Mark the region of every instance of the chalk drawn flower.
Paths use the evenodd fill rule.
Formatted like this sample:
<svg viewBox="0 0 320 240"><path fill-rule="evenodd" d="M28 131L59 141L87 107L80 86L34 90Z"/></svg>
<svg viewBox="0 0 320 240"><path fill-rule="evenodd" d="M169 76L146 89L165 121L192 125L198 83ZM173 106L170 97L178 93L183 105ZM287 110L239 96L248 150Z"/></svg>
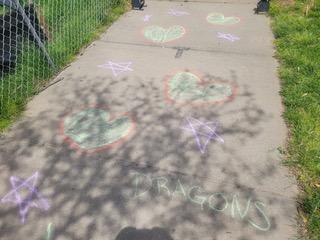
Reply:
<svg viewBox="0 0 320 240"><path fill-rule="evenodd" d="M61 129L67 141L70 143L71 147L75 147L90 152L94 152L103 149L107 147L113 146L122 142L127 138L134 128L135 124L127 113L123 114L118 117L112 118L109 112L103 109L93 108L88 109L71 114L64 118L61 125Z"/></svg>
<svg viewBox="0 0 320 240"><path fill-rule="evenodd" d="M234 16L226 17L221 13L212 13L207 16L207 21L212 24L221 25L232 25L240 22L240 18Z"/></svg>
<svg viewBox="0 0 320 240"><path fill-rule="evenodd" d="M235 92L235 88L231 84L223 82L213 81L205 81L201 80L198 76L190 72L179 72L171 78L166 80L165 85L166 96L168 100L172 103L193 103L197 104L208 103L212 103L223 102L228 100L234 96Z"/></svg>
<svg viewBox="0 0 320 240"><path fill-rule="evenodd" d="M185 30L182 26L176 25L172 26L171 26L168 28L167 29L159 26L149 26L144 29L144 35L147 39L152 41L156 43L163 43L172 41L180 38L184 35L186 31Z"/></svg>

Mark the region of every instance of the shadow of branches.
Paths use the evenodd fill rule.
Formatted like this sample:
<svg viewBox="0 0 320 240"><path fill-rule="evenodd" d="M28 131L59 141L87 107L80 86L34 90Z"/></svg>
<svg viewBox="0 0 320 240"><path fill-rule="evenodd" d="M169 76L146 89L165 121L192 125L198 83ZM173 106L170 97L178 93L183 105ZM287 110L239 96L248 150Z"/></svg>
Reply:
<svg viewBox="0 0 320 240"><path fill-rule="evenodd" d="M163 84L156 79L128 78L119 78L97 77L93 80L87 76L75 77L71 75L46 90L46 97L43 92L32 101L33 111L27 111L25 116L1 139L1 182L0 193L7 193L11 188L9 181L10 176L27 177L38 171L41 175L36 187L49 200L51 207L48 212L36 210L30 208L25 226L20 223L16 205L2 204L0 210L0 239L21 239L26 236L30 239L43 239L46 235L46 227L50 222L54 227L53 239L112 239L125 226L148 228L156 225L164 229L176 239L214 239L231 236L231 229L235 229L232 239L252 239L248 232L252 231L266 239L272 238L274 231L281 226L281 216L290 216L290 207L281 192L270 192L260 191L256 186L267 189L270 184L277 185L277 172L278 160L272 155L274 151L270 149L270 155L264 155L265 146L261 143L263 136L263 125L268 123L274 117L262 109L255 101L254 95L246 85L238 86L236 72L230 72L231 80L239 88L236 104L233 100L220 104L210 104L199 107L169 104L164 101ZM107 106L111 113L129 112L136 124L135 132L128 140L115 147L91 154L71 149L59 132L59 126L68 113L91 106ZM211 141L205 154L201 154L197 148L194 137L181 129L184 119L189 116L206 121L216 120L220 122L218 133L225 139L225 144ZM260 231L254 227L246 217L232 217L231 205L237 195L244 209L248 201L263 202L268 208L268 220L270 224L268 231ZM159 188L159 181L151 184L152 190L144 190L144 196L135 198L137 173L147 175L154 179L165 178L167 182ZM183 193L175 198L172 193L177 191L178 181L186 190L198 185L202 189L206 202L202 204L192 202L196 197L186 197ZM225 193L229 207L224 211L210 211L209 198L213 193ZM260 226L267 225L259 208L255 209L250 221ZM129 237L120 234L116 239L139 239L132 232ZM210 81L223 79L207 74L204 79ZM259 145L262 151L251 151L253 145ZM221 203L217 202L216 208L221 208ZM148 235L147 231L159 230L140 230ZM169 236L160 239L173 239Z"/></svg>

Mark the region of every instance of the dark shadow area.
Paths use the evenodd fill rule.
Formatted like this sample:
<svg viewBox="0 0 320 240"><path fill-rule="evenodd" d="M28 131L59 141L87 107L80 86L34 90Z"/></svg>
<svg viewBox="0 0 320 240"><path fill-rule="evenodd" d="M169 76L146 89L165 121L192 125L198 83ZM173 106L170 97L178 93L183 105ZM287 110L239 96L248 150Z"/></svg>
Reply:
<svg viewBox="0 0 320 240"><path fill-rule="evenodd" d="M114 79L109 77L65 76L64 80L46 89L51 92L50 97L38 96L34 104L38 106L37 112L28 113L4 136L0 140L1 164L0 173L2 185L0 189L1 197L10 190L10 176L17 176L25 180L37 170L41 176L37 183L37 188L50 203L50 209L46 212L33 207L29 210L25 226L20 223L18 205L0 203L0 238L14 240L26 236L30 239L37 239L45 234L47 224L51 223L54 227L54 239L113 239L116 233L125 225L146 226L151 230L128 228L124 229L115 240L149 240L172 239L163 229L167 229L175 239L192 239L225 237L233 228L235 239L240 239L249 231L268 240L279 227L279 217L292 215L287 198L278 193L265 192L255 188L256 183L262 188L275 183L278 161L271 157L262 154L254 160L254 154L246 155L240 148L248 149L263 132L263 126L273 119L272 115L264 111L255 100L255 96L248 85L239 85L236 71L230 71L230 78L226 80L210 74L205 75L205 81L231 82L239 89L236 96L237 104L231 99L221 104L210 104L200 107L188 105L181 106L166 103L163 91L163 82L153 78L122 78ZM92 154L72 149L64 140L58 129L68 114L94 106L108 106L109 111L115 115L128 111L136 124L135 133L120 145ZM184 118L190 116L206 121L220 120L219 134L225 139L226 143L222 145L212 140L206 154L201 154L197 148L194 137L181 130ZM152 181L152 188L138 198L136 196L136 173L148 175L153 179L163 179L166 183L156 180ZM239 196L238 204L240 209L232 218L232 206L235 196ZM267 215L270 226L266 232L253 227L253 223L263 229L269 226L263 214ZM177 191L178 181L191 196L186 197L181 189ZM211 196L217 193L224 193L216 200ZM189 193L194 186L199 186L199 191ZM250 205L248 214L244 215L248 201ZM244 239L255 240L252 236ZM151 228L156 225L161 228Z"/></svg>
<svg viewBox="0 0 320 240"><path fill-rule="evenodd" d="M269 0L261 0L257 3L257 7L253 9L255 14L266 13L268 13L270 7L270 3Z"/></svg>
<svg viewBox="0 0 320 240"><path fill-rule="evenodd" d="M137 229L133 227L126 227L120 231L115 240L173 240L173 239L165 229L159 227L155 227L151 229Z"/></svg>
<svg viewBox="0 0 320 240"><path fill-rule="evenodd" d="M3 8L9 12L0 16L0 78L1 78L11 71L13 72L15 69L18 59L17 59L20 54L23 40L27 41L28 40L38 46L36 39L37 36L43 44L48 41L48 37L46 31L44 30L44 26L41 26L39 18L43 17L38 14L34 5L30 4L25 6L23 10L25 14L28 18L32 27L34 28L36 36L31 32L30 27L25 23L24 16L17 10L13 7L10 9L9 7ZM10 4L14 7L14 2ZM0 6L4 5L0 2Z"/></svg>

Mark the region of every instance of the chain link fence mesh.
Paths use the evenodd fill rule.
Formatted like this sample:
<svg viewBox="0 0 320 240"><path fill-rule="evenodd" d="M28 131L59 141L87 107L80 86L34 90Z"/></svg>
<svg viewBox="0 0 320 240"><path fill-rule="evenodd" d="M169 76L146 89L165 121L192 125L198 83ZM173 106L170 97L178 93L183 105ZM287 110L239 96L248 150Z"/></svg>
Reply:
<svg viewBox="0 0 320 240"><path fill-rule="evenodd" d="M0 116L7 114L13 109L9 109L24 102L30 96L35 94L45 82L67 64L78 51L86 44L91 41L97 29L108 20L108 16L113 8L124 2L120 0L9 0L0 0L0 112Z"/></svg>

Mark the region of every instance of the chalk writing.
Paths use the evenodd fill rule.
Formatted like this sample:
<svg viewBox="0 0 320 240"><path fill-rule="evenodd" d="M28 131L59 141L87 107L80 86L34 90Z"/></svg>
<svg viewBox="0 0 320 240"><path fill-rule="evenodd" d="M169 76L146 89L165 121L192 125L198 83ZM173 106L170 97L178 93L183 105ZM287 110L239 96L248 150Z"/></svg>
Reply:
<svg viewBox="0 0 320 240"><path fill-rule="evenodd" d="M165 177L151 177L145 174L137 173L134 179L134 198L141 198L149 192L154 192L158 195L162 194L172 199L180 197L185 200L200 207L201 211L207 209L213 212L218 212L230 215L234 219L247 222L254 228L260 231L267 231L270 229L271 225L270 221L266 213L266 205L260 201L254 200L250 197L244 198L240 198L238 194L228 194L220 192L210 193L206 193L202 187L198 186L188 186L180 181L180 179L170 181ZM258 215L252 214L258 211ZM175 184L175 187L169 187Z"/></svg>
<svg viewBox="0 0 320 240"><path fill-rule="evenodd" d="M240 18L232 16L230 17L226 17L221 13L212 13L207 16L207 21L212 24L221 25L230 25L235 24L240 22Z"/></svg>
<svg viewBox="0 0 320 240"><path fill-rule="evenodd" d="M103 109L93 108L88 109L71 114L64 119L61 124L62 131L65 136L67 141L73 146L77 147L84 150L93 151L101 149L107 147L125 140L134 128L134 124L130 117L127 113L122 114L118 117L112 118L109 112Z"/></svg>
<svg viewBox="0 0 320 240"><path fill-rule="evenodd" d="M146 22L150 21L150 17L151 19L152 15L145 15L143 19L144 22Z"/></svg>
<svg viewBox="0 0 320 240"><path fill-rule="evenodd" d="M163 43L172 41L180 38L184 35L186 31L185 30L182 26L175 25L166 29L162 27L158 26L150 26L145 28L144 31L144 35L147 39L157 43Z"/></svg>
<svg viewBox="0 0 320 240"><path fill-rule="evenodd" d="M98 65L98 67L107 69L111 69L113 74L115 77L119 75L121 73L129 71L133 71L132 67L131 69L132 62L116 63L111 61L107 61L109 62L102 65Z"/></svg>
<svg viewBox="0 0 320 240"><path fill-rule="evenodd" d="M53 232L54 231L53 228L52 223L49 223L47 227L47 231L46 240L52 240Z"/></svg>
<svg viewBox="0 0 320 240"><path fill-rule="evenodd" d="M44 210L49 210L49 205L46 199L42 197L42 196L36 187L37 181L39 175L36 171L32 176L25 180L23 180L17 177L13 176L10 177L10 182L13 189L2 198L1 201L3 203L12 202L19 206L19 210L21 222L25 224L26 217L28 212L30 208L38 208ZM28 194L25 196L22 195L21 192L24 188L28 190Z"/></svg>
<svg viewBox="0 0 320 240"><path fill-rule="evenodd" d="M186 118L186 122L187 122L186 126L181 129L183 129L191 132L194 136L199 149L202 154L204 154L206 150L208 144L211 140L215 140L221 143L224 143L224 141L216 132L217 127L217 123L215 122L203 122L197 119L193 118L189 117L191 118Z"/></svg>
<svg viewBox="0 0 320 240"><path fill-rule="evenodd" d="M217 102L222 102L227 100L233 96L234 91L231 85L225 83L221 83L217 82L215 83L202 81L199 77L194 74L190 72L179 72L172 77L173 78L165 80L165 87L168 100L172 102L176 102L180 103L191 102L196 104L200 103Z"/></svg>
<svg viewBox="0 0 320 240"><path fill-rule="evenodd" d="M222 38L228 40L232 42L239 40L240 40L240 38L231 34L229 34L218 32L218 38Z"/></svg>
<svg viewBox="0 0 320 240"><path fill-rule="evenodd" d="M178 16L190 15L188 12L184 11L180 11L172 9L169 9L168 14L170 15L177 16L180 17Z"/></svg>

